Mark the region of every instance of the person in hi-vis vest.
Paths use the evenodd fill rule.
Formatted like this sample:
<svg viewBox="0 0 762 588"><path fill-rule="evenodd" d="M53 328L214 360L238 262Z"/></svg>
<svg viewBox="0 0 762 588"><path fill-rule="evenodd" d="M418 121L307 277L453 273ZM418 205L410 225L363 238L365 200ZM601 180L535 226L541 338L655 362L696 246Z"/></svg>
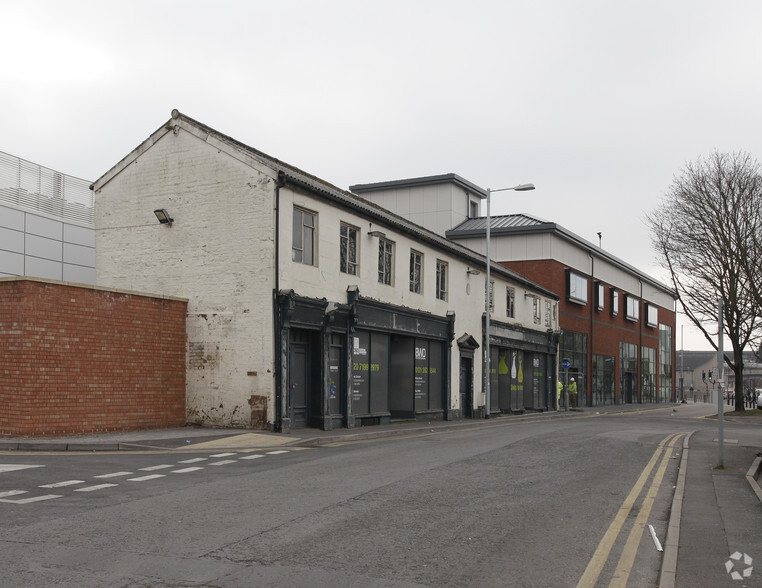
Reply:
<svg viewBox="0 0 762 588"><path fill-rule="evenodd" d="M563 388L563 384L560 378L557 382L557 404L556 408L560 410L562 400Z"/></svg>
<svg viewBox="0 0 762 588"><path fill-rule="evenodd" d="M573 408L577 408L577 384L574 378L572 377L569 382L568 389L570 406Z"/></svg>

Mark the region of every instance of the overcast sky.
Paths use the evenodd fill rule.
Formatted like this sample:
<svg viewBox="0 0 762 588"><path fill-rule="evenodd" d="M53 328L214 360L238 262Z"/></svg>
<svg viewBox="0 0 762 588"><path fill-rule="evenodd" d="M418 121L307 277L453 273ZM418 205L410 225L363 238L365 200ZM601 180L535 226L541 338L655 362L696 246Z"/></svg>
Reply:
<svg viewBox="0 0 762 588"><path fill-rule="evenodd" d="M667 278L656 262L643 216L654 209L685 162L713 152L743 150L762 160L762 2L747 0L585 0L343 1L110 1L0 1L0 88L0 110L3 114L0 150L86 180L95 180L169 119L172 108L344 189L355 184L453 172L482 187L495 189L532 181L537 191L494 195L492 214L525 213L556 222L596 245L601 231L603 249L657 278ZM690 327L677 328L677 350L709 348Z"/></svg>

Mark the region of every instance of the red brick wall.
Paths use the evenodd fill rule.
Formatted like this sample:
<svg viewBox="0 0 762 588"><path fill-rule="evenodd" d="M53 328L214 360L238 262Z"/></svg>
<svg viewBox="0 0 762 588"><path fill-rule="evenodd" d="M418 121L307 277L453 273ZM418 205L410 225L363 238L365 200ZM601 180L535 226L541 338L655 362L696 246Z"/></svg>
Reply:
<svg viewBox="0 0 762 588"><path fill-rule="evenodd" d="M646 309L641 302L639 322L633 322L625 319L623 291L619 293L619 311L617 316L612 318L608 283L606 287L605 308L601 311L595 309L593 280L588 280L588 304L583 306L566 300L566 266L554 260L533 260L527 261L502 262L502 264L559 295L559 325L563 329L587 334L589 344L591 333L591 306L594 325L592 340L593 354L609 355L616 358L615 388L617 397L620 393L620 341L657 349L657 363L659 359L659 329L646 326L644 321ZM676 319L674 310L658 307L658 323L671 326L672 330L673 350L675 346L675 331ZM591 380L588 376L586 383L586 394L591 395ZM674 390L675 365L673 352L672 362L673 388ZM591 368L591 356L588 355L587 373ZM640 298L640 292L628 292L636 297Z"/></svg>
<svg viewBox="0 0 762 588"><path fill-rule="evenodd" d="M187 301L85 287L36 279L0 279L0 436L49 436L180 426L185 424L185 321Z"/></svg>

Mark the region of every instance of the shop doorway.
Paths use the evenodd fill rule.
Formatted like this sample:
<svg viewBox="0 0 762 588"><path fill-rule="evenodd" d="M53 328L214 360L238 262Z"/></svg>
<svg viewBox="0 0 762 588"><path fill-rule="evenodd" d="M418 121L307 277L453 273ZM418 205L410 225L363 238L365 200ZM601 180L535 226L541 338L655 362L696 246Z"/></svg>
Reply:
<svg viewBox="0 0 762 588"><path fill-rule="evenodd" d="M294 428L302 428L307 426L309 410L308 402L310 385L309 370L309 345L302 343L292 343L290 347L289 362L289 418Z"/></svg>
<svg viewBox="0 0 762 588"><path fill-rule="evenodd" d="M627 404L633 403L636 392L636 388L637 374L633 372L625 372L622 377L622 392L623 402Z"/></svg>
<svg viewBox="0 0 762 588"><path fill-rule="evenodd" d="M463 418L473 418L473 357L469 357L461 356L460 363L460 404Z"/></svg>
<svg viewBox="0 0 762 588"><path fill-rule="evenodd" d="M293 428L301 428L320 425L319 421L321 412L320 408L319 363L319 350L316 340L316 334L310 331L292 330L289 346L288 385L288 417Z"/></svg>

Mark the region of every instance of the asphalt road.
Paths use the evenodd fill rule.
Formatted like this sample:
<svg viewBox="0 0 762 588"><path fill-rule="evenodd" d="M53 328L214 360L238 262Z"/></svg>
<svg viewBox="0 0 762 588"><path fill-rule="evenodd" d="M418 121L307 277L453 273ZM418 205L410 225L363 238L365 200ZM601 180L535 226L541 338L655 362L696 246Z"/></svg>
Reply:
<svg viewBox="0 0 762 588"><path fill-rule="evenodd" d="M4 586L412 586L560 586L593 585L657 586L661 555L647 526L652 525L657 540L664 540L684 434L714 426L698 418L712 409L704 405L618 415L600 415L518 424L501 419L493 425L312 448L272 448L260 450L74 454L0 453L0 561Z"/></svg>

